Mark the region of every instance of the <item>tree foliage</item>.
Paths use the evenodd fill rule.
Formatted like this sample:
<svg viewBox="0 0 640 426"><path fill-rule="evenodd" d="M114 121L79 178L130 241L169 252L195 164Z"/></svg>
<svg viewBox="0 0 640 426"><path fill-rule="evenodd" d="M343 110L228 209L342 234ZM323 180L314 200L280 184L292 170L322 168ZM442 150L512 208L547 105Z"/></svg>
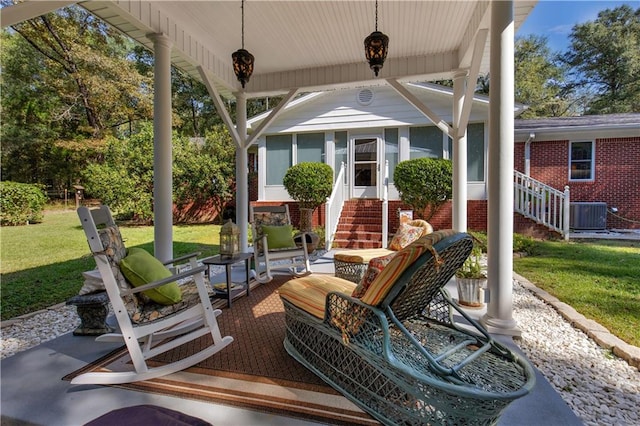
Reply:
<svg viewBox="0 0 640 426"><path fill-rule="evenodd" d="M8 78L34 80L40 89L46 88L44 96L37 91L32 92L32 102L42 100L49 108L48 122L57 121L60 125L60 138L67 138L82 134L100 137L107 129L140 116L151 117L152 103L151 80L137 72L127 57L133 42L80 7L70 6L12 26L13 32L7 33L7 37L21 37L24 42L18 45L28 44L38 55L35 59L31 51L27 57L30 74L23 76L12 73ZM10 55L20 61L18 51L12 51ZM52 101L46 99L47 93L56 93ZM42 66L35 68L33 58Z"/></svg>
<svg viewBox="0 0 640 426"><path fill-rule="evenodd" d="M413 208L419 218L429 220L443 203L452 197L452 163L449 159L429 158L418 158L397 163L394 173L394 183L399 192L402 201Z"/></svg>
<svg viewBox="0 0 640 426"><path fill-rule="evenodd" d="M100 199L103 204L107 204L122 218L149 223L153 218L153 129L151 124L147 124L136 134L124 139L110 137L104 151L104 161L88 165L83 174L83 181L87 196ZM176 205L181 206L190 203L204 203L211 201L219 207L219 212L229 202L233 194L235 173L235 150L228 133L220 128L207 134L203 142L174 134L172 143L173 147L173 192Z"/></svg>
<svg viewBox="0 0 640 426"><path fill-rule="evenodd" d="M529 108L520 115L521 118L550 117L565 115L569 110L569 104L566 99L561 96L562 86L564 79L564 70L557 62L548 46L546 37L530 35L526 37L516 39L514 59L515 97L516 101L527 105Z"/></svg>
<svg viewBox="0 0 640 426"><path fill-rule="evenodd" d="M306 208L314 210L319 206L326 202L326 198L331 195L333 184L333 170L328 164L316 162L303 162L290 167L285 174L283 181L283 185L293 200L298 202L300 208Z"/></svg>
<svg viewBox="0 0 640 426"><path fill-rule="evenodd" d="M0 224L4 226L9 225L25 225L31 223L38 223L42 221L44 207L47 199L41 186L37 185L20 183L8 181L0 182Z"/></svg>
<svg viewBox="0 0 640 426"><path fill-rule="evenodd" d="M571 88L589 90L593 95L593 99L585 108L585 114L601 114L635 112L640 111L640 7L634 10L628 5L622 5L614 9L607 9L600 12L596 20L574 26L570 36L571 46L564 56L564 61L570 68Z"/></svg>

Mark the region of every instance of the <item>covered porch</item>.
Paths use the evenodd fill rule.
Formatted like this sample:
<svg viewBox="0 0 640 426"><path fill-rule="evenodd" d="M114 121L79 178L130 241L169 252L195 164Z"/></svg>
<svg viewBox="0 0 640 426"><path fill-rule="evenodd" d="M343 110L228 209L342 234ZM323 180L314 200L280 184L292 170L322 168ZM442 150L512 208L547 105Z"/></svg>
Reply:
<svg viewBox="0 0 640 426"><path fill-rule="evenodd" d="M218 398L207 399L198 397L198 391L205 395L216 387L216 379L185 378L184 373L177 373L160 381L168 384L186 382L192 391L191 397L180 396L177 387L173 396L168 391L156 392L148 388L135 389L110 386L88 385L69 387L69 382L62 377L91 363L117 349L119 344L96 344L91 336L74 336L69 332L2 361L2 424L36 424L61 425L84 424L114 410L146 404L175 410L201 419L217 426L230 425L299 425L344 424L314 419L311 414L294 416L271 412L246 405L224 403ZM503 425L525 425L552 424L581 425L581 421L540 372L536 370L536 386L530 394L513 402L506 410L498 424ZM254 309L264 303L259 289L262 285L253 290L250 297L237 300L231 309L224 307L223 316L239 315L241 303L251 301ZM252 392L260 394L259 386L269 385L284 398L303 397L303 395L293 396L291 390L257 377L252 380ZM318 272L330 274L334 272L331 251L315 258L314 267ZM344 413L348 413L348 401L341 396L334 403L344 407ZM552 322L545 316L540 317L538 327L546 327ZM506 336L500 340L516 351L521 351ZM247 389L236 389L229 391L247 399ZM446 287L455 298L455 282L451 281ZM264 362L264 357L255 356L256 362ZM479 317L483 311L476 311L473 316ZM258 321L268 321L263 317L257 317ZM241 275L243 271L239 268L236 272ZM325 402L315 401L319 406ZM535 309L532 305L526 309Z"/></svg>
<svg viewBox="0 0 640 426"><path fill-rule="evenodd" d="M152 1L104 2L70 0L50 2L28 1L2 9L2 27L8 26L70 4L78 4L154 52L155 59L154 190L155 256L161 260L173 259L171 143L171 99L170 68L172 64L204 83L236 144L237 218L242 241L248 241L247 151L265 129L299 93L381 85L390 86L452 139L454 179L452 222L454 230L467 231L466 131L477 77L490 72L493 83L490 93L488 202L489 287L492 297L482 322L490 331L510 335L519 335L517 325L512 317L512 261L513 205L512 174L514 159L513 129L514 107L513 49L515 32L536 4L535 0L482 2L364 1L247 2L233 1L199 2L156 2ZM408 91L405 83L450 79L454 81L453 120L449 124ZM284 99L251 135L247 134L246 99L284 94ZM375 28L390 37L388 54L379 75L371 70L364 57L363 41ZM255 55L255 70L246 84L241 85L234 75L231 54L242 46ZM235 99L237 113L234 122L225 107L225 100Z"/></svg>

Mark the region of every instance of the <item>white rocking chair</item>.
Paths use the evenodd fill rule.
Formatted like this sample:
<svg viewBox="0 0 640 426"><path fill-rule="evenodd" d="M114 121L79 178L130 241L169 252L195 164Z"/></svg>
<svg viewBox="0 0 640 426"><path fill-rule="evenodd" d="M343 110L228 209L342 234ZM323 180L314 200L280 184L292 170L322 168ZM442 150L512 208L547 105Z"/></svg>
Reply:
<svg viewBox="0 0 640 426"><path fill-rule="evenodd" d="M307 247L307 234L302 233L296 236L295 241L291 235L291 221L287 204L280 206L250 206L250 213L253 237L256 278L259 283L266 283L273 279L272 270L286 269L296 276L311 274L310 264ZM267 228L273 231L280 227L284 233L289 232L289 243L274 248L274 244L269 244L270 237L267 232Z"/></svg>
<svg viewBox="0 0 640 426"><path fill-rule="evenodd" d="M151 379L179 371L196 364L215 354L233 341L231 336L222 337L216 318L222 312L218 309L213 309L210 302L210 293L204 280L203 272L207 267L197 265L196 254L184 256L164 263L166 265L189 261L190 270L134 288L125 278L119 265L127 254L120 232L113 219L110 210L106 205L97 209L79 208L78 214L111 303L121 332L105 334L95 340L101 342L125 342L134 368L130 371L90 372L79 375L72 380L71 384L119 384ZM146 363L151 358L199 338L211 334L213 341L211 345L200 351L174 362L157 367L152 367ZM168 305L164 305L153 302L143 292L174 282L180 283L181 301Z"/></svg>

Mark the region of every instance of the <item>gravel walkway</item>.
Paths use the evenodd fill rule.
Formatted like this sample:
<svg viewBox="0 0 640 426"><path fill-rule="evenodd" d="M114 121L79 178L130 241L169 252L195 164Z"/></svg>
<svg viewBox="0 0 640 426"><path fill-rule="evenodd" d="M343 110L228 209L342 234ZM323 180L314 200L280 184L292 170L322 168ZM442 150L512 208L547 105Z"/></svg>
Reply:
<svg viewBox="0 0 640 426"><path fill-rule="evenodd" d="M640 406L640 371L601 347L581 331L573 327L555 310L516 281L513 294L514 306L514 317L522 331L522 339L517 342L531 362L537 367L574 411L588 425L640 425L638 410ZM71 331L80 324L73 306L58 305L50 309L13 323L5 322L2 328L1 359L32 347Z"/></svg>

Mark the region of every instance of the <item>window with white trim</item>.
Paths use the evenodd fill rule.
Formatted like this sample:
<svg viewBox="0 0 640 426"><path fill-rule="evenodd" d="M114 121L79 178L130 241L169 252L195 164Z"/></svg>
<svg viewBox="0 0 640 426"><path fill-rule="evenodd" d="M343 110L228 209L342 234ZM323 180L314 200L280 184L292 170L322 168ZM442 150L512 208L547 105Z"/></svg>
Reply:
<svg viewBox="0 0 640 426"><path fill-rule="evenodd" d="M268 164L266 171L266 185L281 185L285 174L292 164L292 135L274 135L272 136L266 136L266 146L267 150L266 157L266 164Z"/></svg>
<svg viewBox="0 0 640 426"><path fill-rule="evenodd" d="M301 133L297 135L297 163L308 162L324 162L325 137L324 133Z"/></svg>
<svg viewBox="0 0 640 426"><path fill-rule="evenodd" d="M432 158L443 158L443 133L437 126L427 126L425 127L413 127L409 129L410 149L410 159L421 158L425 157Z"/></svg>
<svg viewBox="0 0 640 426"><path fill-rule="evenodd" d="M569 159L569 181L575 181L594 180L594 156L595 150L593 141L577 141L573 142L570 142Z"/></svg>

